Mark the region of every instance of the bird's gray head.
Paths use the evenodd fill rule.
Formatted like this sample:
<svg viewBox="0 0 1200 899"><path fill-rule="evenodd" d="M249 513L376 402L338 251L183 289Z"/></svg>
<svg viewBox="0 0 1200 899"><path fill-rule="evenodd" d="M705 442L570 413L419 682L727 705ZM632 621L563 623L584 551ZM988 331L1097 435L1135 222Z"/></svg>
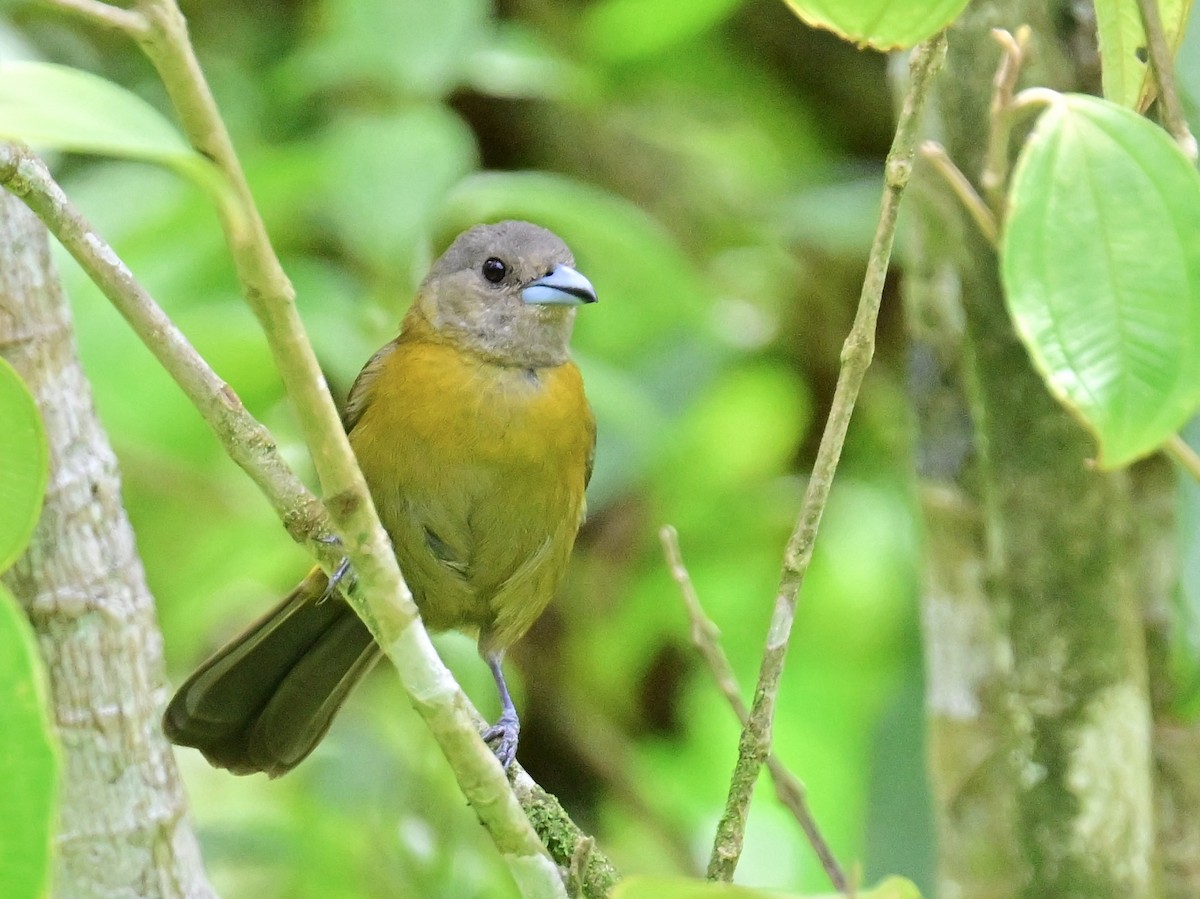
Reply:
<svg viewBox="0 0 1200 899"><path fill-rule="evenodd" d="M418 293L414 308L436 334L499 364L535 368L558 365L566 361L576 306L597 300L591 284L575 270L573 256L564 242L552 232L527 222L505 221L494 224L476 226L460 234L432 267Z"/></svg>

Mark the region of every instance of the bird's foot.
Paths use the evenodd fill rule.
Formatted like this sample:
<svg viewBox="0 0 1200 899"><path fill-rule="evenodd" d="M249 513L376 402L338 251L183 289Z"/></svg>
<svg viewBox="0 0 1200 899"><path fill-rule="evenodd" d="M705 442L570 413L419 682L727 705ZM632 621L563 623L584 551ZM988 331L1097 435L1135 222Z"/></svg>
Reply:
<svg viewBox="0 0 1200 899"><path fill-rule="evenodd" d="M339 587L344 584L346 592L353 588L356 578L351 569L349 558L343 557L333 572L329 577L327 585L318 602L322 603L334 596L337 592Z"/></svg>
<svg viewBox="0 0 1200 899"><path fill-rule="evenodd" d="M518 744L520 725L516 714L505 711L494 725L489 728L482 735L483 740L487 743L494 753L506 772L515 759Z"/></svg>

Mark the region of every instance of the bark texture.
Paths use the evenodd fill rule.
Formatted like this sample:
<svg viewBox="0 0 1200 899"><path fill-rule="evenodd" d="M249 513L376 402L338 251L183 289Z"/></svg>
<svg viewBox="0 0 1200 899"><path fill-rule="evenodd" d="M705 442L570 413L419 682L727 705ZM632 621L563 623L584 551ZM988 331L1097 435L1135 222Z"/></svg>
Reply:
<svg viewBox="0 0 1200 899"><path fill-rule="evenodd" d="M1088 434L1051 399L1009 324L1001 293L995 252L942 188L926 179L917 204L906 276L906 299L914 338L912 394L917 412L918 452L928 539L922 615L927 657L930 760L940 843L940 896L944 899L1022 897L1091 899L1197 895L1166 888L1159 861L1169 841L1157 831L1155 761L1162 768L1169 745L1154 740L1146 630L1148 602L1162 590L1162 577L1152 583L1140 550L1170 542L1172 522L1156 511L1173 499L1172 476L1143 478L1136 472L1101 473L1088 464L1096 450ZM1083 3L989 0L973 3L950 31L947 66L938 86L940 121L934 131L958 166L976 183L983 164L991 86L1000 51L989 30L1033 26L1032 60L1022 80L1064 90L1090 90L1095 78L1094 39Z"/></svg>
<svg viewBox="0 0 1200 899"><path fill-rule="evenodd" d="M39 404L48 436L51 470L45 507L28 551L4 579L31 619L49 672L55 722L64 756L53 894L64 899L197 899L214 896L202 869L196 838L185 813L185 800L171 751L160 730L159 717L165 698L161 638L131 528L121 504L119 475L113 451L95 415L89 386L78 361L70 314L50 259L45 228L19 201L0 190L0 350L24 378Z"/></svg>
<svg viewBox="0 0 1200 899"><path fill-rule="evenodd" d="M1200 721L1183 719L1177 714L1182 692L1174 672L1173 645L1180 639L1181 623L1175 620L1181 602L1179 584L1181 568L1180 548L1185 542L1176 531L1194 524L1180 519L1174 468L1164 457L1140 465L1134 473L1140 504L1138 541L1133 552L1141 560L1153 725L1153 750L1155 781L1155 818L1162 875L1162 895L1167 899L1194 899L1200 895ZM1184 490L1195 491L1195 485L1183 484Z"/></svg>

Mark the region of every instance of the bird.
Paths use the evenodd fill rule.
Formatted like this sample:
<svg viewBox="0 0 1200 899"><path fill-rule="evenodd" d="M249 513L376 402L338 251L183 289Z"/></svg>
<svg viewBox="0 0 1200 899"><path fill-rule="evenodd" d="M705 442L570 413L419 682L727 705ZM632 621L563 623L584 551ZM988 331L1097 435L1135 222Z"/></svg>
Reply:
<svg viewBox="0 0 1200 899"><path fill-rule="evenodd" d="M506 650L522 637L547 606L564 576L583 515L596 446L596 423L569 348L577 307L598 300L591 282L576 270L572 252L557 234L529 222L505 221L473 227L459 235L430 268L401 324L398 336L371 357L354 382L344 406L343 424L425 626L433 631L456 629L473 635L498 689L502 714L483 736L507 771L515 757L521 724L501 667ZM179 688L165 709L162 726L170 742L199 749L211 764L238 774L264 773L273 778L292 770L316 747L351 690L382 655L366 627L320 568L313 568L283 600L203 663Z"/></svg>

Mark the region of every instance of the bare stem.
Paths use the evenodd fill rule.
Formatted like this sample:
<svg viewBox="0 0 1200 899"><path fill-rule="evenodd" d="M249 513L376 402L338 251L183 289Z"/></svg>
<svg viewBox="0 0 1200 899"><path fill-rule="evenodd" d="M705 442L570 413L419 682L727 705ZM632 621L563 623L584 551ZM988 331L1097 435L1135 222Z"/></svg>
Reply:
<svg viewBox="0 0 1200 899"><path fill-rule="evenodd" d="M1182 437L1177 434L1171 436L1163 446L1163 451L1196 481L1200 484L1200 457L1192 447L1184 441Z"/></svg>
<svg viewBox="0 0 1200 899"><path fill-rule="evenodd" d="M679 588L690 621L692 642L741 723L745 726L749 718L749 710L744 703L734 672L720 644L718 628L705 613L682 557L676 530L668 525L660 529L660 538L669 569ZM804 784L788 770L772 752L766 760L779 801L792 813L801 827L835 889L849 895L850 885L845 873L833 853L808 805Z"/></svg>
<svg viewBox="0 0 1200 899"><path fill-rule="evenodd" d="M885 182L882 204L854 324L842 350L840 370L832 405L799 516L785 551L783 569L749 718L744 728L724 814L718 826L708 870L710 880L731 881L741 853L752 794L760 770L770 751L772 722L780 680L794 618L798 594L811 559L814 541L830 490L859 389L873 356L876 324L895 233L899 204L911 174L920 115L933 77L945 57L945 36L940 34L914 47L910 60L910 82L885 167Z"/></svg>
<svg viewBox="0 0 1200 899"><path fill-rule="evenodd" d="M137 11L114 6L97 0L40 0L42 5L83 18L97 25L118 30L135 39L139 38L147 32L148 24L143 16Z"/></svg>
<svg viewBox="0 0 1200 899"><path fill-rule="evenodd" d="M1195 163L1200 155L1195 136L1191 133L1182 109L1174 73L1173 53L1165 37L1158 0L1137 0L1148 45L1149 57L1157 86L1163 122L1189 160Z"/></svg>
<svg viewBox="0 0 1200 899"><path fill-rule="evenodd" d="M976 191L970 181L949 157L945 149L940 143L931 140L923 143L920 149L921 156L929 162L962 204L983 235L993 246L997 244L998 234L996 219L991 210Z"/></svg>
<svg viewBox="0 0 1200 899"><path fill-rule="evenodd" d="M993 90L989 110L990 129L984 168L980 178L982 188L995 218L1001 218L1009 164L1009 139L1013 122L1012 111L1014 93L1031 33L1028 25L1022 25L1014 35L1002 29L992 30L992 36L1002 47L1003 55L993 81Z"/></svg>

